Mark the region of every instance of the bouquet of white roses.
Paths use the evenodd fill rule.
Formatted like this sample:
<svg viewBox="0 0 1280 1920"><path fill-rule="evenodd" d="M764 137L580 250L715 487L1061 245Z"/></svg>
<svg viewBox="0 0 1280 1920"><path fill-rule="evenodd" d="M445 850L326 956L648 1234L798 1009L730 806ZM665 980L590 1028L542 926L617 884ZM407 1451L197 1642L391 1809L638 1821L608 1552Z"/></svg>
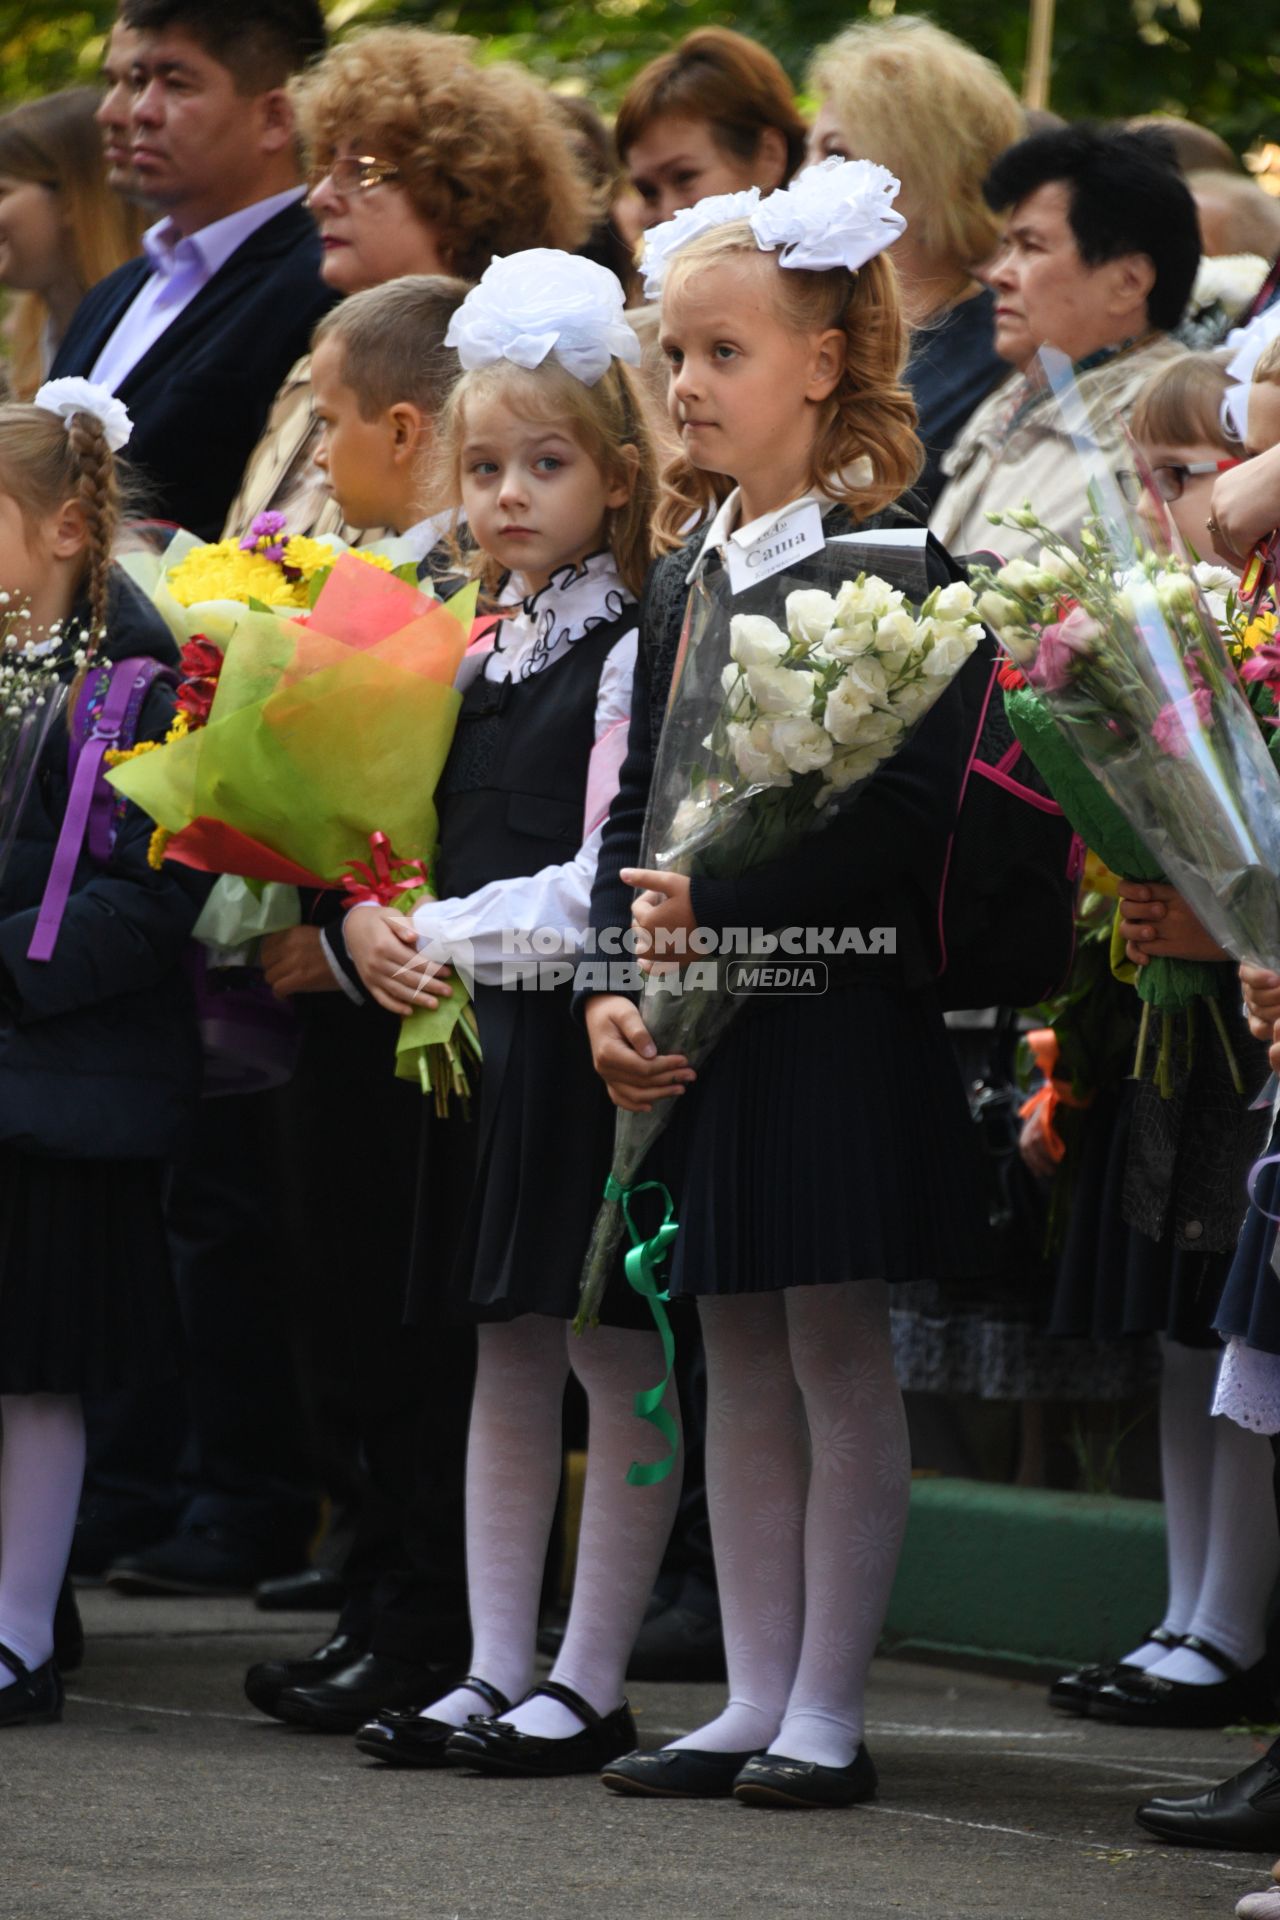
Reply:
<svg viewBox="0 0 1280 1920"><path fill-rule="evenodd" d="M984 631L966 583L929 588L923 534L839 535L793 569L735 596L726 572L701 575L692 588L650 800L641 865L730 879L780 858L856 799L863 784L903 746L976 648ZM695 1066L705 1060L749 995L753 961L772 953L774 929L756 929L734 977L723 963L682 968L656 960L645 981L639 1010L660 1053L684 1053ZM661 1102L649 1114L618 1113L612 1170L584 1269L578 1326L592 1319L612 1270L641 1163L670 1116L671 1102Z"/></svg>

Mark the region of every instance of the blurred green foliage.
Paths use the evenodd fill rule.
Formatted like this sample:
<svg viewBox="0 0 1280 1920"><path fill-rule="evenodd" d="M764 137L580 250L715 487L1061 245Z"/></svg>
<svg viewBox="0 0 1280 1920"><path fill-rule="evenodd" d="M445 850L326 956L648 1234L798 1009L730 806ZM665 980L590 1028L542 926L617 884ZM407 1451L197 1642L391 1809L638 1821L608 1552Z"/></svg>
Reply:
<svg viewBox="0 0 1280 1920"><path fill-rule="evenodd" d="M1228 0L1059 0L1054 46L1052 106L1067 117L1176 111L1213 127L1240 151L1260 137L1280 137L1280 14ZM481 40L487 57L508 57L526 63L558 87L586 93L607 111L638 67L697 25L728 22L773 48L800 86L811 51L853 17L894 12L896 0L858 0L844 8L823 0L741 0L733 12L709 0L549 0L453 0L326 0L336 32L392 18L467 32ZM104 0L69 9L50 0L0 0L0 95L12 100L92 77L114 6ZM930 16L997 60L1017 88L1021 83L1028 24L1027 0L932 0Z"/></svg>

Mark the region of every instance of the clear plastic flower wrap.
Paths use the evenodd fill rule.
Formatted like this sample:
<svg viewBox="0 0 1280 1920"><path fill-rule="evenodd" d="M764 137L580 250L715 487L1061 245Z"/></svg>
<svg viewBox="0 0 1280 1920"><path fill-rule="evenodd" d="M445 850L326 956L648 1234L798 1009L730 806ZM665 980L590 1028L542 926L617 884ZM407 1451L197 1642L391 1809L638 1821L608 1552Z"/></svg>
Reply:
<svg viewBox="0 0 1280 1920"><path fill-rule="evenodd" d="M983 633L968 585L929 586L927 535L905 529L832 536L786 569L735 593L730 570L716 566L701 574L690 591L643 836L641 866L729 880L779 858L852 804L866 780L902 747L974 651ZM773 928L744 930L732 953L706 951L695 932L691 955L672 960L657 955L643 986L640 1013L661 1054L684 1053L695 1067L704 1062L750 995L754 963L778 958ZM647 1245L630 1213L647 1154L672 1115L669 1099L645 1114L618 1112L612 1170L584 1268L578 1326L591 1322L628 1229L642 1256Z"/></svg>
<svg viewBox="0 0 1280 1920"><path fill-rule="evenodd" d="M1045 349L1040 366L1078 462L1080 493L1090 506L1080 537L1069 543L1040 521L1033 500L987 516L1040 536L1040 557L974 573L980 613L997 632L1016 670L1005 698L1011 722L1077 831L1114 872L1131 880L1165 879L1174 886L1219 945L1236 958L1280 969L1280 779L1273 758L1277 745L1264 627L1239 618L1234 594L1225 596L1222 620L1206 600L1206 583L1221 593L1222 576L1209 581L1188 555L1136 450L1130 455L1145 487L1141 513L1126 501L1067 361ZM1165 961L1141 969L1137 986L1145 1001L1166 1015L1161 1047L1161 1085L1168 1083L1169 1014L1198 998L1217 1004L1196 981L1197 962Z"/></svg>

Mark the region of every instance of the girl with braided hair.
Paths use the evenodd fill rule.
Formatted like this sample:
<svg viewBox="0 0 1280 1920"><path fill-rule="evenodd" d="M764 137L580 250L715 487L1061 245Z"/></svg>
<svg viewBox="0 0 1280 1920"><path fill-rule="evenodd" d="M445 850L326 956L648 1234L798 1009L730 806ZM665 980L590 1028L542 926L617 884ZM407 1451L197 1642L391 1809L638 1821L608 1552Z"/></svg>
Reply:
<svg viewBox="0 0 1280 1920"><path fill-rule="evenodd" d="M77 379L42 387L33 405L0 406L0 607L25 641L48 642L66 659L69 697L46 737L0 887L0 1727L57 1720L63 1688L52 1654L54 1612L68 1558L85 1463L81 1394L139 1385L174 1371L178 1333L160 1201L166 1162L200 1088L200 1045L182 957L209 883L198 875L148 864L151 821L103 787L93 791L110 808L110 828L83 836L64 828L79 768L123 687L137 691L136 739L163 739L173 720L176 650L164 624L112 562L120 499L115 453L128 437L128 415L107 392ZM49 904L66 890L59 921Z"/></svg>

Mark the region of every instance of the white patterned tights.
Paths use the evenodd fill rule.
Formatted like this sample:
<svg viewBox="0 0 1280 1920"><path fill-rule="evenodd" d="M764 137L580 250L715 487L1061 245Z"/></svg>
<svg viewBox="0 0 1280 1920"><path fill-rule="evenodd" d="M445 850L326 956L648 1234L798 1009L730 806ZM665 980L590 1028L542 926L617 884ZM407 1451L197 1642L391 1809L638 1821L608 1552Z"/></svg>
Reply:
<svg viewBox="0 0 1280 1920"><path fill-rule="evenodd" d="M575 1689L603 1714L621 1704L625 1670L674 1519L681 1483L678 1469L656 1486L639 1488L626 1484L627 1466L658 1451L656 1436L633 1416L633 1395L662 1377L663 1363L657 1333L600 1327L576 1337L565 1322L532 1314L479 1328L477 1379L470 1426L467 1469L467 1554L473 1641L470 1671L518 1702L533 1680L538 1606L545 1558L560 1480L562 1402L570 1366L585 1389L589 1412L588 1465L572 1604L564 1642L550 1678ZM556 1739L578 1734L582 1724L566 1707L543 1696L502 1717L522 1731ZM469 1715L493 1711L478 1695L461 1687L423 1710L426 1717L461 1726ZM673 1389L666 1404L678 1418Z"/></svg>
<svg viewBox="0 0 1280 1920"><path fill-rule="evenodd" d="M888 1288L877 1281L799 1287L775 1293L699 1300L708 1370L707 1479L712 1533L726 1643L730 1700L718 1718L673 1744L678 1747L728 1752L761 1750L824 1765L847 1766L862 1740L866 1676L886 1612L906 1521L910 1476L909 1441L891 1356Z"/></svg>

